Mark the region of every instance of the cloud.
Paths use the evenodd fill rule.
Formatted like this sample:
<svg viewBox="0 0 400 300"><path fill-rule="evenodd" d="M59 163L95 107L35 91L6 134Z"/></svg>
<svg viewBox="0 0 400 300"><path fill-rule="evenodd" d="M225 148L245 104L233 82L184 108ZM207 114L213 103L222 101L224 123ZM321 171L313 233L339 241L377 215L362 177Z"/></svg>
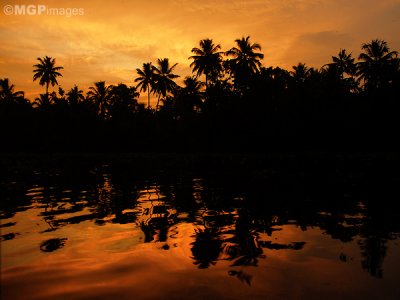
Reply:
<svg viewBox="0 0 400 300"><path fill-rule="evenodd" d="M293 41L284 54L283 59L287 61L291 61L293 65L297 64L299 62L307 63L310 66L319 68L324 64L330 62L332 55L336 55L340 49L346 49L351 52L358 46L353 37L348 34L335 31L321 31L323 32L308 33L300 35L296 38ZM299 61L295 62L293 58L301 58Z"/></svg>
<svg viewBox="0 0 400 300"><path fill-rule="evenodd" d="M133 84L136 68L140 68L144 62L155 62L157 58L169 57L172 63L179 63L176 71L182 78L190 74L189 62L190 50L204 38L213 38L215 43L221 43L223 51L233 47L235 38L250 35L252 41L260 43L265 54L264 64L289 68L300 61L317 67L327 62L342 48L358 53L360 44L376 37L387 39L391 48L399 50L400 40L397 29L400 25L400 5L398 0L284 0L170 0L140 0L130 1L118 0L111 2L103 0L82 2L77 0L42 0L41 3L53 7L75 7L84 9L84 16L67 18L58 16L6 16L0 13L0 77L9 77L18 89L22 89L33 95L42 89L36 83L32 83L32 65L36 62L36 58L46 55L56 57L58 64L64 66L63 76L59 81L66 90L77 84L84 90L95 81L104 80L109 83L123 82ZM16 0L10 0L10 4L21 4Z"/></svg>

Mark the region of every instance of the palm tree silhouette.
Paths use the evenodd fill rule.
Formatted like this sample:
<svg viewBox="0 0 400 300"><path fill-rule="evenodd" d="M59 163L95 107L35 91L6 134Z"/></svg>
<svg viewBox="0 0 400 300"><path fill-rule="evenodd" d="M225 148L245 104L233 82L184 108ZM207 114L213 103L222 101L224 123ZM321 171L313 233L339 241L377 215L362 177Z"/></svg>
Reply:
<svg viewBox="0 0 400 300"><path fill-rule="evenodd" d="M356 71L356 67L355 60L352 56L352 53L347 54L345 49L340 49L338 56L332 56L332 63L331 63L327 65L335 66L342 80L344 78L344 74L346 74L350 76L354 76Z"/></svg>
<svg viewBox="0 0 400 300"><path fill-rule="evenodd" d="M357 81L355 79L357 68L355 61L356 60L352 57L352 53L347 53L345 49L340 49L338 56L332 56L332 62L325 65L321 68L320 73L326 79L328 84L330 84L331 86L336 84L336 86L332 88L336 91L340 90L348 92L357 91L358 87Z"/></svg>
<svg viewBox="0 0 400 300"><path fill-rule="evenodd" d="M69 103L71 106L75 106L85 99L83 93L83 91L79 89L77 85L75 85L67 94L68 99Z"/></svg>
<svg viewBox="0 0 400 300"><path fill-rule="evenodd" d="M58 93L61 99L64 99L65 94L65 90L60 86L59 85Z"/></svg>
<svg viewBox="0 0 400 300"><path fill-rule="evenodd" d="M151 93L150 89L153 89L154 83L154 69L151 62L147 63L144 63L142 69L136 69L136 71L139 76L139 77L135 79L135 82L139 82L138 83L136 87L137 89L139 88L141 92L142 91L146 91L147 89L148 97L148 109L150 109L150 93Z"/></svg>
<svg viewBox="0 0 400 300"><path fill-rule="evenodd" d="M183 92L188 95L192 97L194 97L200 99L202 96L201 88L204 86L204 83L200 81L195 77L191 77L189 76L185 78L183 82L184 83L184 87L182 89Z"/></svg>
<svg viewBox="0 0 400 300"><path fill-rule="evenodd" d="M110 94L110 103L109 107L111 118L120 117L126 113L131 113L137 110L138 106L137 98L141 95L137 92L135 87L129 87L122 83L112 87Z"/></svg>
<svg viewBox="0 0 400 300"><path fill-rule="evenodd" d="M33 81L34 81L39 78L40 78L39 84L43 86L44 85L46 85L46 95L48 95L48 87L50 83L53 87L56 83L58 85L57 79L55 79L59 76L63 76L58 71L64 68L60 66L55 66L55 59L47 56L46 56L42 58L36 58L38 59L40 63L33 66L37 69L32 70L34 71Z"/></svg>
<svg viewBox="0 0 400 300"><path fill-rule="evenodd" d="M157 66L153 66L154 76L154 85L153 90L158 94L158 98L157 102L156 111L158 111L160 98L162 95L165 99L167 93L173 92L177 86L174 79L180 76L172 73L174 69L177 65L177 63L171 66L170 66L168 58L157 59Z"/></svg>
<svg viewBox="0 0 400 300"><path fill-rule="evenodd" d="M359 76L359 80L364 82L366 90L373 90L382 87L390 81L390 76L396 71L397 65L397 59L398 51L390 51L386 41L376 39L362 45L362 49L366 53L362 53L358 56L360 61L357 66L358 67L357 74Z"/></svg>
<svg viewBox="0 0 400 300"><path fill-rule="evenodd" d="M97 106L99 115L103 118L107 117L106 116L108 103L110 99L111 94L110 94L113 86L112 85L108 86L107 87L105 83L106 82L102 81L100 82L96 82L95 81L94 86L90 87L88 93L87 92L88 99L92 101Z"/></svg>
<svg viewBox="0 0 400 300"><path fill-rule="evenodd" d="M211 39L204 39L200 41L200 48L194 48L190 51L195 55L189 57L189 59L193 59L193 61L190 65L192 72L196 72L196 78L203 74L205 75L206 83L206 87L207 89L209 80L215 81L222 70L222 52L218 52L221 48L220 44L214 45L213 40Z"/></svg>
<svg viewBox="0 0 400 300"><path fill-rule="evenodd" d="M184 87L180 89L178 93L175 98L176 105L176 109L181 115L191 113L195 111L199 111L203 103L204 93L201 91L204 85L204 83L200 81L195 77L191 77L187 76L184 81Z"/></svg>
<svg viewBox="0 0 400 300"><path fill-rule="evenodd" d="M8 78L3 78L5 79L0 79L0 101L14 102L18 102L24 99L24 92L22 91L18 91L14 92L14 87L15 87L12 83L11 86Z"/></svg>
<svg viewBox="0 0 400 300"><path fill-rule="evenodd" d="M35 100L33 104L36 107L42 109L47 109L52 105L52 101L48 94L40 94L39 97L35 98Z"/></svg>
<svg viewBox="0 0 400 300"><path fill-rule="evenodd" d="M293 71L290 71L290 75L292 76L296 83L304 83L309 76L310 76L313 71L313 68L308 68L305 63L298 63L298 65L297 66L293 66Z"/></svg>
<svg viewBox="0 0 400 300"><path fill-rule="evenodd" d="M264 59L264 54L254 51L261 50L261 45L257 43L250 44L250 36L245 37L247 38L243 37L235 40L237 47L234 47L227 51L226 54L228 56L232 56L233 58L229 60L229 65L235 69L252 73L258 73L262 65L260 60Z"/></svg>

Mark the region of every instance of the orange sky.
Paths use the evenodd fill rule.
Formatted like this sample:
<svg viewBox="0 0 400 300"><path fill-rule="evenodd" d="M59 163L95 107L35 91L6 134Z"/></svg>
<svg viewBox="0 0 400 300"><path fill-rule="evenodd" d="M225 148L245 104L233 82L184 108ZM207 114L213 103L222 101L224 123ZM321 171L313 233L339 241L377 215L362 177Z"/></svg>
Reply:
<svg viewBox="0 0 400 300"><path fill-rule="evenodd" d="M358 56L361 43L377 38L386 40L393 50L400 50L400 0L203 0L168 0L64 1L43 0L39 2L49 8L83 8L84 16L6 15L3 10L5 5L26 4L36 4L34 0L2 1L0 16L0 78L8 77L18 90L24 90L31 100L45 90L36 82L32 82L32 65L36 63L36 58L47 55L56 58L58 64L64 67L59 83L66 90L76 84L85 91L95 81L104 80L110 84L121 83L132 84L136 74L135 69L141 66L143 62L154 61L161 57L169 57L172 63L179 63L176 72L183 77L190 73L188 57L192 48L203 38L211 38L222 45L224 51L234 46L234 39L249 35L252 41L260 43L265 56L264 65L288 68L301 61L310 66L320 67L330 61L332 55L336 55L340 48L345 48Z"/></svg>

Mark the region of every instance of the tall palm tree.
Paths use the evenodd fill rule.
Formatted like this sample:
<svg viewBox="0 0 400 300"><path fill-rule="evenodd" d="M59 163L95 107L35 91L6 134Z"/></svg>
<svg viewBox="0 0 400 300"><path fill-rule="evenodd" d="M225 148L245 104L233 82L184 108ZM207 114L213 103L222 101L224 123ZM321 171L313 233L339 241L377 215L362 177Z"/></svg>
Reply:
<svg viewBox="0 0 400 300"><path fill-rule="evenodd" d="M333 88L337 92L339 88L340 90L349 92L353 91L357 91L358 86L357 82L355 78L357 67L355 60L352 56L352 53L347 53L345 49L340 49L340 50L337 56L332 56L332 62L325 65L320 69L321 73L325 78L327 83L335 85Z"/></svg>
<svg viewBox="0 0 400 300"><path fill-rule="evenodd" d="M18 102L19 101L24 99L24 92L22 91L15 91L14 93L14 87L15 87L12 83L11 86L8 78L3 78L5 79L0 79L0 101Z"/></svg>
<svg viewBox="0 0 400 300"><path fill-rule="evenodd" d="M226 55L234 57L229 60L230 67L240 72L244 72L253 74L259 72L262 65L261 61L265 56L261 53L255 51L261 51L261 45L257 43L251 43L249 36L240 38L235 40L237 47L232 48L226 52Z"/></svg>
<svg viewBox="0 0 400 300"><path fill-rule="evenodd" d="M47 56L46 56L42 58L36 58L41 62L33 66L37 69L32 70L34 71L33 81L34 81L39 78L40 78L39 84L43 86L44 85L46 85L46 95L48 95L48 87L50 83L53 86L57 84L58 85L57 79L55 79L59 76L63 76L58 71L64 68L60 66L55 66L55 59Z"/></svg>
<svg viewBox="0 0 400 300"><path fill-rule="evenodd" d="M104 118L106 117L106 112L109 100L111 95L112 85L108 86L106 85L104 81L100 81L102 82L96 82L95 81L94 86L89 87L89 90L87 94L89 100L90 100L97 106L99 115Z"/></svg>
<svg viewBox="0 0 400 300"><path fill-rule="evenodd" d="M356 67L355 63L355 59L352 57L352 53L347 53L345 49L340 49L338 56L332 56L332 63L328 65L335 66L335 67L339 73L339 74L342 80L345 74L351 76L355 75Z"/></svg>
<svg viewBox="0 0 400 300"><path fill-rule="evenodd" d="M359 60L357 74L359 76L359 80L363 81L367 90L379 88L388 83L393 72L396 72L398 51L391 51L386 41L376 39L362 45L362 49L364 52L359 55Z"/></svg>
<svg viewBox="0 0 400 300"><path fill-rule="evenodd" d="M173 79L180 77L177 75L173 74L173 70L177 65L177 63L171 66L170 67L169 58L157 59L157 66L153 66L154 76L154 85L153 89L158 95L156 110L157 111L159 104L160 98L161 96L166 97L167 93L173 92L177 86Z"/></svg>
<svg viewBox="0 0 400 300"><path fill-rule="evenodd" d="M205 75L206 83L207 88L209 80L214 81L217 79L219 74L222 70L222 52L218 52L221 48L220 44L215 45L212 39L204 39L200 41L200 48L194 48L190 51L195 55L189 57L189 59L193 59L193 61L190 65L192 72L196 72L196 77L197 77L203 74Z"/></svg>
<svg viewBox="0 0 400 300"><path fill-rule="evenodd" d="M138 87L140 91L146 91L147 89L148 97L148 109L150 109L150 95L151 91L149 90L153 89L154 83L154 70L151 62L147 63L144 63L142 69L137 68L136 71L139 76L139 77L135 79L135 82L139 82L138 83L136 87L138 90Z"/></svg>
<svg viewBox="0 0 400 300"><path fill-rule="evenodd" d="M70 105L75 106L85 99L83 93L83 91L79 89L77 85L75 85L67 94L68 100Z"/></svg>

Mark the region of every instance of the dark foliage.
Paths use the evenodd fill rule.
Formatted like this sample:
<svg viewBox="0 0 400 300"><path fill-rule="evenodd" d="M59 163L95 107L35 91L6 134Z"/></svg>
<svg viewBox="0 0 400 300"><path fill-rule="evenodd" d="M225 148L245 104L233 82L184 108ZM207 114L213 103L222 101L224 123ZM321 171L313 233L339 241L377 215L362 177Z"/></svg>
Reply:
<svg viewBox="0 0 400 300"><path fill-rule="evenodd" d="M290 71L275 67L265 67L260 63L264 56L258 43L252 43L248 37L235 40L237 45L226 52L219 52L221 46L210 39L201 40L199 48L193 48L192 67L196 77L187 77L181 86L176 84L175 64L171 64L167 58L159 59L156 64L145 63L142 70L137 68L137 87L130 87L122 83L116 86L108 85L104 82L95 82L86 95L76 86L67 92L59 88L58 93L47 91L49 83L54 85L62 67L55 67L52 57L44 57L49 63L47 70L45 63L34 66L44 68L46 72L35 71L34 79L40 79L40 84L46 85L46 92L32 103L25 99L23 92L16 92L7 79L1 79L0 104L0 135L3 151L123 151L146 152L165 151L188 152L253 152L315 150L397 150L395 138L400 129L399 106L400 84L400 65L397 51L391 51L385 40L374 40L362 46L358 61L343 49L319 70L300 63ZM139 91L147 94L147 106L138 103ZM150 98L152 94L157 98L157 105L153 110L150 105ZM199 81L203 75L205 83Z"/></svg>

